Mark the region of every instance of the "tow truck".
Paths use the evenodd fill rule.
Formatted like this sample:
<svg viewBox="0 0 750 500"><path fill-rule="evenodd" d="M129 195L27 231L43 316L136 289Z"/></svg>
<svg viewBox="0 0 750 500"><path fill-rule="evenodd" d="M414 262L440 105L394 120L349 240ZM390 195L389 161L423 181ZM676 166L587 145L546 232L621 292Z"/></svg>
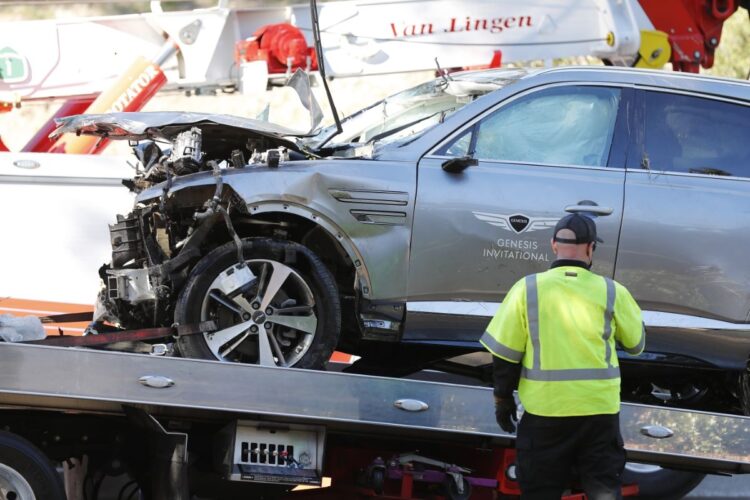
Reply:
<svg viewBox="0 0 750 500"><path fill-rule="evenodd" d="M467 385L229 363L26 343L0 343L0 490L6 499L103 499L105 478L127 474L131 479L121 487L119 497L164 499L213 498L390 498L513 498L519 494L515 473L514 436L500 430L493 415L491 389ZM750 473L750 418L623 403L621 410L622 433L629 460L714 475ZM624 485L623 496L638 495L638 483ZM585 499L573 484L565 499ZM52 463L64 465L64 485Z"/></svg>
<svg viewBox="0 0 750 500"><path fill-rule="evenodd" d="M0 489L7 498L97 498L108 476L127 474L132 480L121 487L119 497L188 498L192 495L225 498L245 493L261 497L351 498L355 496L412 498L438 494L448 498L492 498L496 494L516 496L513 436L499 431L492 415L490 388L340 373L318 372L167 357L168 346L141 354L105 351L81 347L94 339L83 337L71 348L23 343L0 343ZM729 474L750 472L750 418L624 403L622 410L622 430L630 460L699 473ZM156 58L137 61L121 85L95 99L98 89L89 88L83 101L67 102L66 112L139 108L167 79L156 70L176 56L188 54L206 17L187 22L165 15L171 28L156 31L159 43ZM603 29L606 23L597 24L601 37L577 42L598 44L609 62L673 62L678 69L694 69L708 64L718 40L716 24L701 21L699 47L691 54L682 49L694 38L657 37L657 46L634 51L636 14L627 12L628 2L595 2L625 14L625 31ZM270 62L257 34L237 45L243 78L210 83L216 87L248 84L260 58L268 74L281 75L300 64L314 69L315 57ZM433 35L436 20L386 22L398 44L419 44L419 37ZM377 45L330 30L328 40L343 38L341 51L365 62L377 61ZM29 151L99 152L104 143L53 143L42 133L30 142ZM203 332L209 325L163 331L118 332L117 342L162 336L166 339ZM447 32L492 31L492 17L450 17ZM722 21L738 7L735 1L708 4L711 19ZM207 85L204 74L192 83L183 79L175 88L201 88ZM513 59L512 42L488 64L499 64L502 57ZM6 67L24 69L23 61L12 54L6 57ZM511 24L519 29L532 22L519 13ZM636 495L641 484L633 483L625 486L623 495ZM63 464L65 485L49 462ZM155 22L138 18L143 30ZM573 485L568 498L582 498ZM317 487L313 489L286 491L299 485ZM274 28L277 37L290 32L284 28ZM65 343L51 336L47 344ZM288 19L302 16L292 9ZM256 15L248 26L265 18Z"/></svg>
<svg viewBox="0 0 750 500"><path fill-rule="evenodd" d="M230 8L228 0L220 0L215 7L183 11L164 11L160 2L151 2L151 13L66 19L0 22L0 113L37 100L64 99L63 105L22 148L23 152L99 153L108 143L87 137L54 141L49 138L55 118L83 113L139 111L161 88L199 93L238 90L251 95L264 91L268 82L285 82L297 68L315 72L324 69L331 78L404 73L432 69L437 57L444 68L498 67L502 64L590 55L610 64L661 69L669 61L675 70L694 72L713 66L715 49L720 45L723 24L740 6L749 7L750 0L559 0L531 3L514 0L354 0L272 7ZM0 152L9 150L0 139Z"/></svg>

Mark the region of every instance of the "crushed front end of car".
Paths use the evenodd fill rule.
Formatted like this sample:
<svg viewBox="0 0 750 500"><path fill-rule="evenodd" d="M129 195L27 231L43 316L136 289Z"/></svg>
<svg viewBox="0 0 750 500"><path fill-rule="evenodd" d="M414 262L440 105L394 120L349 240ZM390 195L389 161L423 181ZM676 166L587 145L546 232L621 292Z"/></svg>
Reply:
<svg viewBox="0 0 750 500"><path fill-rule="evenodd" d="M134 211L119 216L109 229L113 260L98 271L104 286L98 297L93 328L101 328L105 322L125 328L172 325L176 295L186 281L189 268L205 251L206 239L217 227L239 240L232 226L232 216L247 209L242 200L234 199L230 190L224 190L222 174L228 170L250 168L256 165L275 167L282 161L307 159L313 155L295 140L301 133L263 122L228 116L165 112L161 113L117 113L102 115L82 115L61 119L56 135L72 132L130 140L139 163L135 178L122 181L132 190L139 193ZM176 194L175 187L183 177L200 173L211 178L205 185Z"/></svg>

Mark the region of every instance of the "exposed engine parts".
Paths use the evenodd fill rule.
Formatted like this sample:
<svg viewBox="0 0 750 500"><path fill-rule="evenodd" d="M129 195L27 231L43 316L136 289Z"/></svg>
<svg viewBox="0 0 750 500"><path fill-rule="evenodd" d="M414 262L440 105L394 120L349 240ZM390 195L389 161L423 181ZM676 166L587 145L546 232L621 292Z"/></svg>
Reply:
<svg viewBox="0 0 750 500"><path fill-rule="evenodd" d="M110 225L110 239L112 247L112 263L99 270L104 286L99 296L92 329L96 330L103 321L126 327L139 324L170 325L174 306L174 295L187 279L187 266L201 256L200 247L217 221L222 220L229 237L236 244L238 268L245 267L241 240L234 228L230 214L232 208L230 200L224 198L221 166L214 160L207 160L205 166L212 169L216 190L201 205L198 199L193 207L168 207L168 194L172 178L180 169L193 168L204 156L195 149L200 147L201 131L194 126L191 130L179 134L172 154L167 161L168 180L161 196L148 205L137 209L127 216L118 215L116 224ZM282 154L273 149L272 160L277 167ZM148 146L138 150L150 154ZM266 153L257 156L268 162Z"/></svg>
<svg viewBox="0 0 750 500"><path fill-rule="evenodd" d="M201 160L203 156L202 145L202 133L200 128L196 127L190 129L179 133L174 140L173 144L173 148L169 157L168 161L177 175L183 175L199 171L201 167Z"/></svg>
<svg viewBox="0 0 750 500"><path fill-rule="evenodd" d="M203 171L212 171L215 163L220 169L231 168L242 168L254 166L266 166L270 168L277 168L285 161L308 159L303 154L258 138L238 137L230 134L226 137L215 137L219 132L215 129L193 126L188 129L179 131L171 140L171 147L162 149L161 143L149 140L132 144L134 153L140 163L137 174L133 180L125 182L131 190L138 192L155 184L170 180L176 177ZM207 138L207 134L214 134Z"/></svg>
<svg viewBox="0 0 750 500"><path fill-rule="evenodd" d="M271 149L261 153L255 152L251 158L251 164L266 164L270 168L278 168L280 163L283 162L289 161L289 151L284 147L276 149Z"/></svg>

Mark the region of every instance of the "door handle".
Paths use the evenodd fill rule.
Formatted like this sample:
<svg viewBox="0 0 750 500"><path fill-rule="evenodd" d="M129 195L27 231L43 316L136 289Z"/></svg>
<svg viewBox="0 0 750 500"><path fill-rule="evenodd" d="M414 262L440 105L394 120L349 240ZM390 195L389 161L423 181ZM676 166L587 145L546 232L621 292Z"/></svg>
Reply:
<svg viewBox="0 0 750 500"><path fill-rule="evenodd" d="M609 215L613 213L613 208L607 207L602 207L595 205L582 205L570 205L565 207L564 211L571 213L590 213L603 216Z"/></svg>

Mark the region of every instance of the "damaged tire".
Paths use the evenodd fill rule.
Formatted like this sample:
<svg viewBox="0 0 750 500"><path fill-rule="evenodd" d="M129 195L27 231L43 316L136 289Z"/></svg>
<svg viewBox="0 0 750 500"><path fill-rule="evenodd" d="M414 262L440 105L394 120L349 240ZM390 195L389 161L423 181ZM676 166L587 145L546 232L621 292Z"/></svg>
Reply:
<svg viewBox="0 0 750 500"><path fill-rule="evenodd" d="M295 242L262 238L242 239L244 264L239 266L235 242L230 242L213 250L197 263L179 297L175 312L175 321L180 324L191 324L214 320L219 330L209 333L181 336L177 341L178 351L185 357L244 363L318 369L323 367L335 349L341 329L341 312L338 292L333 275L311 250Z"/></svg>

